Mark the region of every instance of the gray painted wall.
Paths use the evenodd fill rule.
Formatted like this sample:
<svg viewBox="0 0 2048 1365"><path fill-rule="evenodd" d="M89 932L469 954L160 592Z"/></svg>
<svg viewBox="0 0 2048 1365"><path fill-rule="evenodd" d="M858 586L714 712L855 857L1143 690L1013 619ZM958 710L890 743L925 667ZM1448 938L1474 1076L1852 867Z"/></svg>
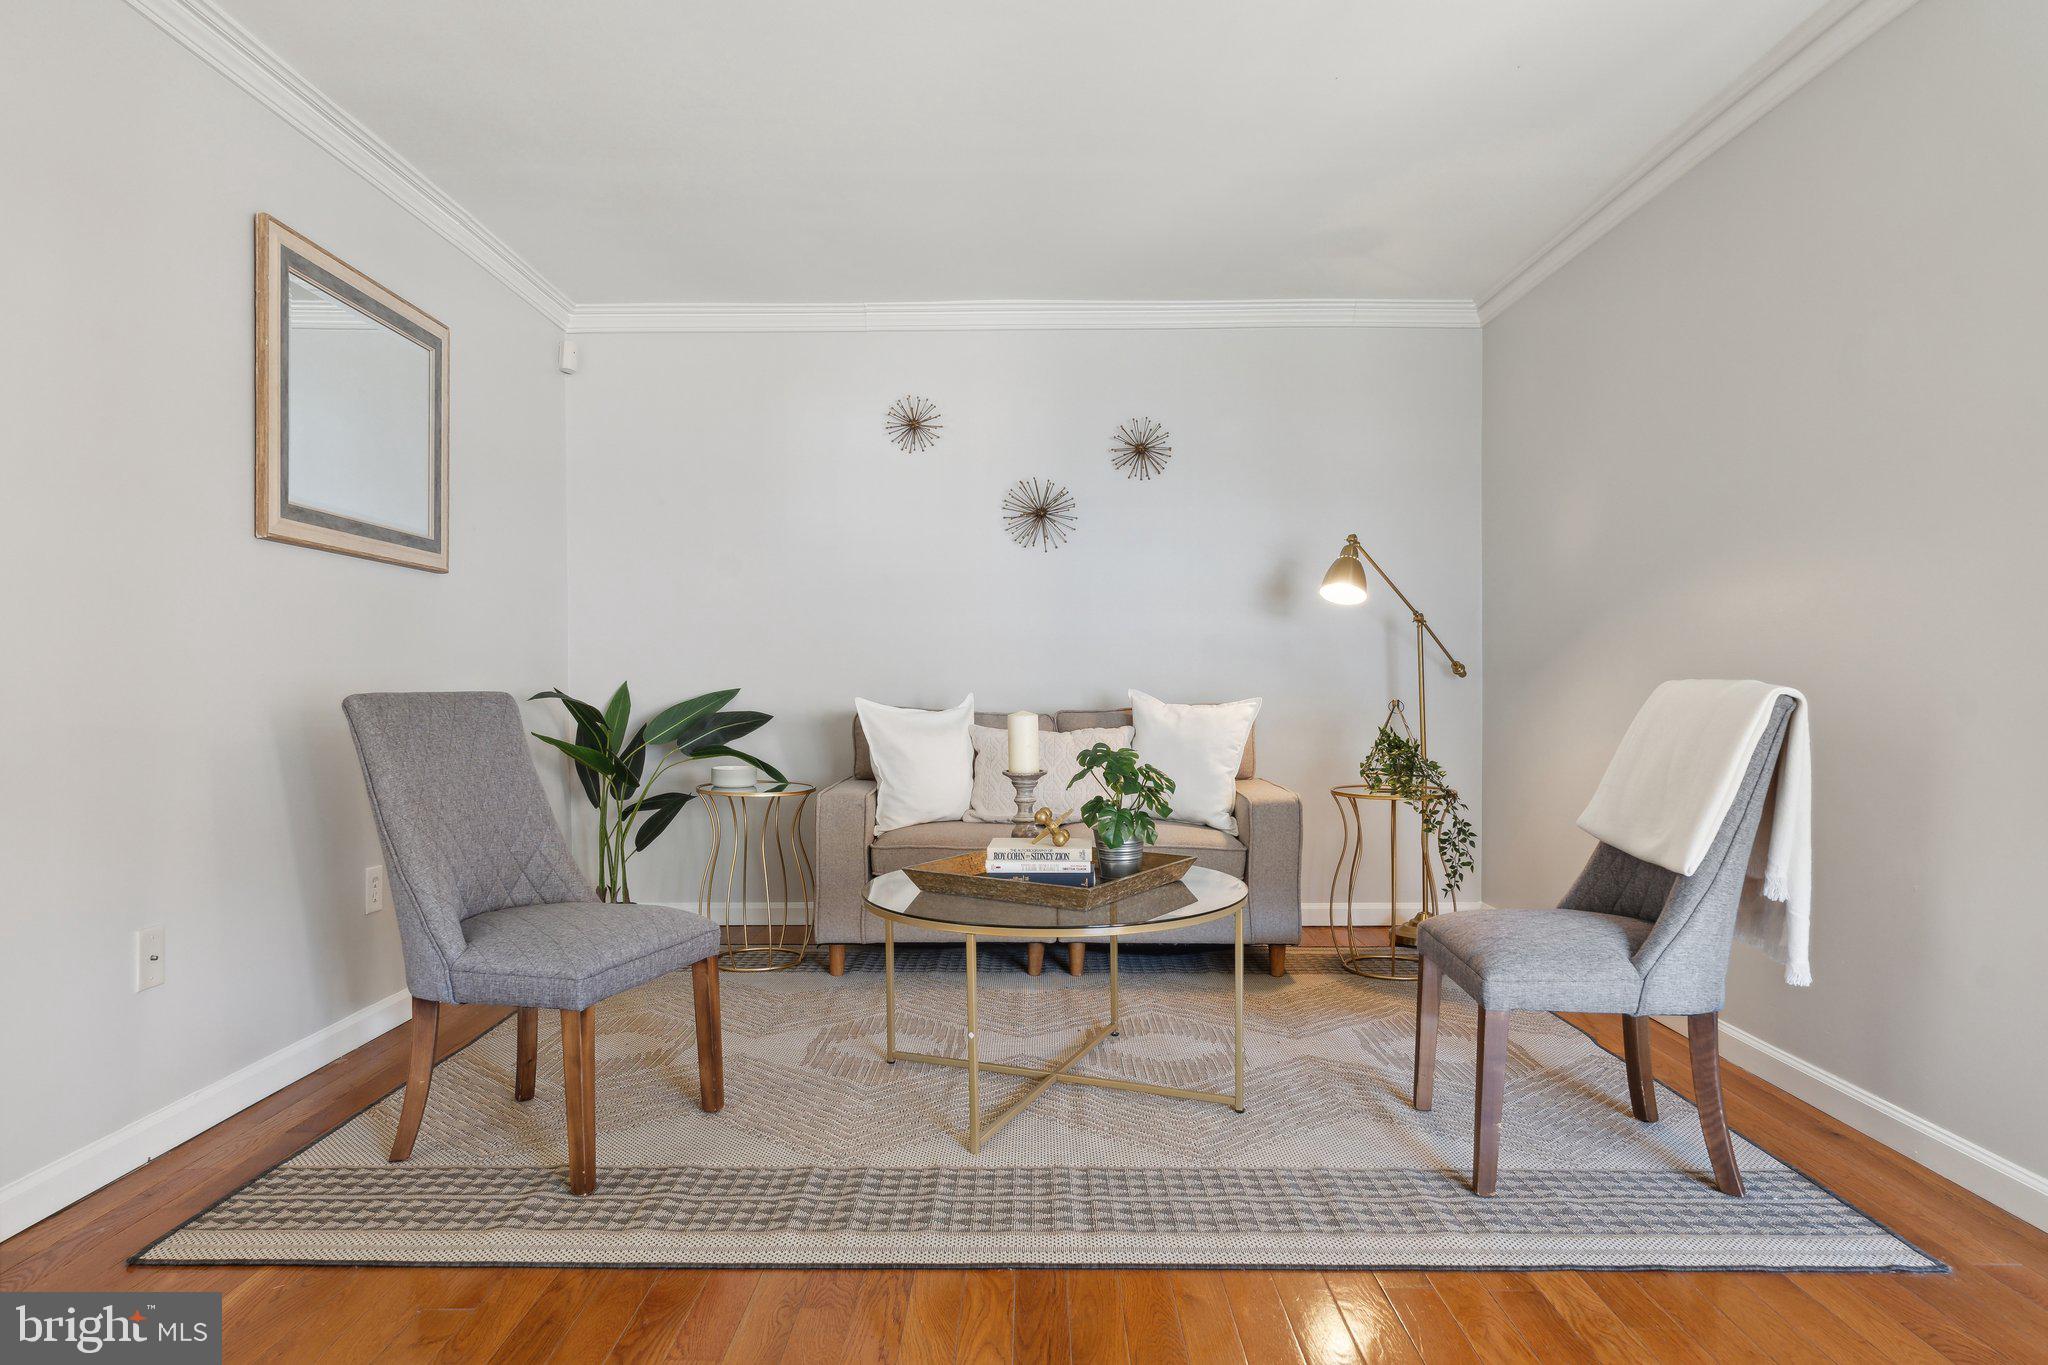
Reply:
<svg viewBox="0 0 2048 1365"><path fill-rule="evenodd" d="M349 691L386 688L539 688L565 672L562 378L553 370L554 329L454 249L124 4L0 5L0 157L0 259L8 317L0 332L0 417L7 481L0 709L11 725L0 798L7 889L1 900L0 1186L403 989L391 914L363 915L363 868L380 860L339 701ZM452 325L452 573L444 577L255 539L252 533L253 214L267 210ZM166 928L168 983L141 995L132 992L132 932Z"/></svg>
<svg viewBox="0 0 2048 1365"><path fill-rule="evenodd" d="M1552 904L1588 851L1573 823L1643 696L1667 676L1756 676L1802 687L1812 700L1816 785L1814 987L1794 991L1762 956L1738 947L1727 1018L1758 1036L2035 1171L2048 1170L2048 1090L2039 1085L2048 941L2044 691L2048 638L2039 598L2048 475L2048 340L2037 313L2048 292L2047 8L2027 0L1926 0L1874 37L1487 327L1485 391L1486 869L1495 904Z"/></svg>

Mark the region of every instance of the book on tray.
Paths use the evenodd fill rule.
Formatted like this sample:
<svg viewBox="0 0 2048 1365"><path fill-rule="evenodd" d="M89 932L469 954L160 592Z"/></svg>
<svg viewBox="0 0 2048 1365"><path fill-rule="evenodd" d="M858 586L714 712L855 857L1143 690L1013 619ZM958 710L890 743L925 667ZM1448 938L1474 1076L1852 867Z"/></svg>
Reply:
<svg viewBox="0 0 2048 1365"><path fill-rule="evenodd" d="M994 877L1023 880L1044 884L1088 887L1095 884L1091 845L1071 845L1064 847L1036 843L1021 838L1004 838L991 841L986 852L984 873Z"/></svg>

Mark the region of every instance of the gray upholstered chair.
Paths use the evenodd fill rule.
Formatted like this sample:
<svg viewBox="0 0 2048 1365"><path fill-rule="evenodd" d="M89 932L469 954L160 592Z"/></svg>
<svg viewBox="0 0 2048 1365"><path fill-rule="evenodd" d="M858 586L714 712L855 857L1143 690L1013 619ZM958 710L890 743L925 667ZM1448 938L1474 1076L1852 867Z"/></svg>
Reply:
<svg viewBox="0 0 2048 1365"><path fill-rule="evenodd" d="M693 966L700 1100L707 1113L723 1106L716 926L699 915L667 906L600 903L573 860L539 783L516 701L503 693L391 693L354 695L344 701L383 849L413 1006L410 1069L391 1161L409 1158L428 1098L442 1003L511 1006L518 1008L515 1099L529 1100L534 1092L539 1010L558 1009L562 1028L570 1190L581 1196L595 1188L595 1003L682 967Z"/></svg>
<svg viewBox="0 0 2048 1365"><path fill-rule="evenodd" d="M1414 1107L1427 1111L1432 1105L1441 981L1448 974L1480 1005L1473 1189L1490 1196L1496 1187L1509 1014L1516 1010L1620 1014L1632 1109L1637 1120L1654 1123L1657 1117L1649 1028L1651 1016L1687 1016L1695 1097L1716 1184L1725 1195L1741 1196L1742 1183L1727 1129L1720 1090L1718 1022L1745 873L1794 699L1780 698L1748 765L1730 809L1695 873L1683 877L1601 843L1557 909L1474 911L1429 919L1420 930Z"/></svg>

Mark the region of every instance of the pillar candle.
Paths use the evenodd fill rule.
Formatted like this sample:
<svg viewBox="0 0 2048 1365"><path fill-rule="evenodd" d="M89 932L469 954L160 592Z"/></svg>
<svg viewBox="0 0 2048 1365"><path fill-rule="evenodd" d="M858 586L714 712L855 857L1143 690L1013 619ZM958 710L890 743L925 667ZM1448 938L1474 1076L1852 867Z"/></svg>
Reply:
<svg viewBox="0 0 2048 1365"><path fill-rule="evenodd" d="M1008 717L1009 771L1018 774L1032 774L1040 772L1038 716L1032 712L1021 711L1011 713Z"/></svg>

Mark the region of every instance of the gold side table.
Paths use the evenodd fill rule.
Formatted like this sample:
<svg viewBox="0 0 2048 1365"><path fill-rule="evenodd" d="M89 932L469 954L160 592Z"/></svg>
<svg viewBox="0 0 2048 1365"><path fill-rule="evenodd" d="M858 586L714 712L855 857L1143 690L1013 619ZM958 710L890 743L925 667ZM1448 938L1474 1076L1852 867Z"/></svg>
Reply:
<svg viewBox="0 0 2048 1365"><path fill-rule="evenodd" d="M720 924L723 944L718 958L721 971L780 971L800 964L813 940L816 888L812 861L801 823L805 805L817 788L798 782L759 782L748 788L723 788L704 783L695 790L711 824L712 844L700 890L700 912ZM769 875L772 843L775 875Z"/></svg>
<svg viewBox="0 0 2048 1365"><path fill-rule="evenodd" d="M1416 928L1422 920L1434 916L1440 908L1426 830L1418 830L1422 876L1422 907L1407 923L1399 922L1398 873L1398 815L1402 802L1396 794L1359 784L1345 784L1329 789L1338 811L1344 836L1332 875L1329 900L1334 921L1335 892L1349 862L1343 925L1334 927L1341 931L1340 962L1348 972L1377 979L1406 981L1416 979L1420 971L1414 944ZM1357 877L1364 846L1362 807L1366 802L1383 802L1387 806L1389 901L1386 947L1361 950L1356 943L1355 898Z"/></svg>

